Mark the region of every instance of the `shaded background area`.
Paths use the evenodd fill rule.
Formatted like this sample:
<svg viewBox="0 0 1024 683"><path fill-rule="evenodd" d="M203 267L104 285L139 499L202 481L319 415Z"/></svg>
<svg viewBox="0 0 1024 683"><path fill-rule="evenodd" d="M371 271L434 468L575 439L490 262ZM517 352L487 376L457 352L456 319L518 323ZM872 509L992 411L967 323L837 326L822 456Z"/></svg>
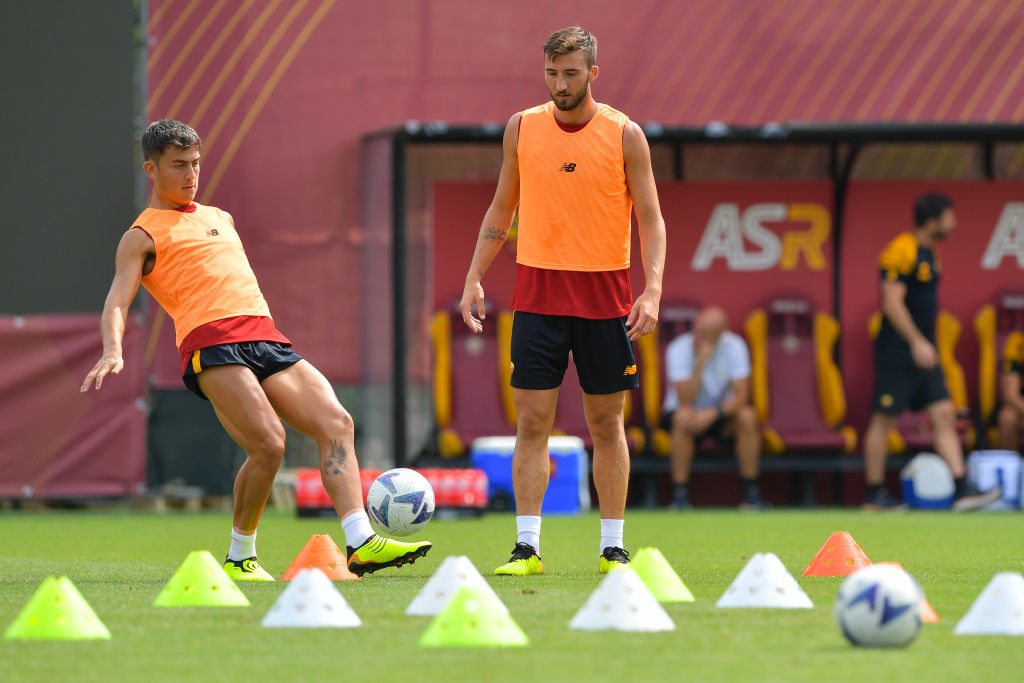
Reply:
<svg viewBox="0 0 1024 683"><path fill-rule="evenodd" d="M130 0L90 3L59 0L52 2L6 2L0 5L0 57L7 67L0 84L0 128L3 132L4 160L0 188L3 246L0 250L0 484L0 498L127 495L136 492L146 482L146 374L142 363L146 329L137 316L128 321L125 344L126 371L98 393L80 397L77 388L100 354L99 315L113 272L113 254L119 239L136 214L144 188L138 174L141 165L136 142L143 117L139 95L143 90L144 6Z"/></svg>
<svg viewBox="0 0 1024 683"><path fill-rule="evenodd" d="M144 85L135 78L141 54L135 36L141 37L137 4L129 0L115 0L98 4L59 0L45 3L9 2L0 7L0 53L8 67L0 84L0 130L4 131L4 160L0 193L4 246L0 253L0 314L78 313L99 311L113 272L112 253L136 211L136 175L142 164L136 153L138 94Z"/></svg>

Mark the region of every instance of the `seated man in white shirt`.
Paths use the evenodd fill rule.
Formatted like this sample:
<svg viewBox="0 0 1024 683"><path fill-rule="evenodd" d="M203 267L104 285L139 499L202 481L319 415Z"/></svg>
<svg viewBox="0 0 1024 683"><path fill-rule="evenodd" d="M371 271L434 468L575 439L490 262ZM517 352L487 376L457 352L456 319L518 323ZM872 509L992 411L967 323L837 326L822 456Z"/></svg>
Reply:
<svg viewBox="0 0 1024 683"><path fill-rule="evenodd" d="M689 483L691 463L698 443L707 436L723 442L734 441L741 483L741 509L760 510L770 507L761 497L758 481L761 435L756 413L749 401L751 368L748 348L741 337L729 331L727 317L721 308L713 306L701 310L694 322L693 329L672 341L665 351L667 390L663 405L662 426L671 433L672 451L673 508L691 509Z"/></svg>

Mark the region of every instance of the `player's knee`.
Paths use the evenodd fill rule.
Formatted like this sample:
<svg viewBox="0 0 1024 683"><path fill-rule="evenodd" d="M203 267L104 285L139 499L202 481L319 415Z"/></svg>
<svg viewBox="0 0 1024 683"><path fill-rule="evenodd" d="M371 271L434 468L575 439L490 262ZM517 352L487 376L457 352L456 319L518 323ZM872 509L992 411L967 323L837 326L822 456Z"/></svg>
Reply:
<svg viewBox="0 0 1024 683"><path fill-rule="evenodd" d="M694 412L691 406L681 406L672 413L672 431L680 433L686 436L692 436L691 430L689 426L691 418Z"/></svg>
<svg viewBox="0 0 1024 683"><path fill-rule="evenodd" d="M285 450L285 443L286 437L284 429L280 424L275 427L269 427L263 430L253 439L245 450L247 457L256 461L263 465L276 468L282 462Z"/></svg>
<svg viewBox="0 0 1024 683"><path fill-rule="evenodd" d="M339 406L335 412L331 419L330 430L333 438L337 438L350 443L354 438L355 425L353 419L348 411Z"/></svg>
<svg viewBox="0 0 1024 683"><path fill-rule="evenodd" d="M550 433L551 417L541 411L526 407L518 407L517 432L517 436L528 440L543 439L547 439Z"/></svg>
<svg viewBox="0 0 1024 683"><path fill-rule="evenodd" d="M933 409L931 417L936 428L954 428L956 419L955 411L951 402L947 401L940 404Z"/></svg>
<svg viewBox="0 0 1024 683"><path fill-rule="evenodd" d="M678 429L683 429L688 416L691 411L688 406L682 406L673 411L671 417L671 422L673 430Z"/></svg>
<svg viewBox="0 0 1024 683"><path fill-rule="evenodd" d="M897 423L897 417L882 413L876 413L871 416L867 430L870 432L875 432L883 436L887 435L889 431L895 427Z"/></svg>
<svg viewBox="0 0 1024 683"><path fill-rule="evenodd" d="M588 419L588 426L592 439L596 442L609 443L616 442L624 438L624 430L622 416L620 411L599 414Z"/></svg>
<svg viewBox="0 0 1024 683"><path fill-rule="evenodd" d="M1017 411L1009 405L1003 405L997 416L997 423L1000 428L1007 429L1014 429L1018 426L1020 417Z"/></svg>
<svg viewBox="0 0 1024 683"><path fill-rule="evenodd" d="M737 411L735 416L737 429L741 431L756 431L759 427L759 423L756 411L753 406L747 405L743 405Z"/></svg>

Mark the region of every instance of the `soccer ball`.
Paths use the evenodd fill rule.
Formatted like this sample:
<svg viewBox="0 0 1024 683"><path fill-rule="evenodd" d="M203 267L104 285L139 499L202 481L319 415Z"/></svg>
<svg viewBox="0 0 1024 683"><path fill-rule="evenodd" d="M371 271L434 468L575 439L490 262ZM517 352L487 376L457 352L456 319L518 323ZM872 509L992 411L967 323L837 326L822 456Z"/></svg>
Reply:
<svg viewBox="0 0 1024 683"><path fill-rule="evenodd" d="M367 507L370 520L379 532L394 536L407 536L419 530L430 520L434 512L435 502L433 489L427 479L417 472L406 468L395 468L382 473L370 486L367 497Z"/></svg>
<svg viewBox="0 0 1024 683"><path fill-rule="evenodd" d="M835 616L841 631L853 645L868 647L904 647L915 639L921 628L921 606L923 594L916 581L904 570L892 564L875 564L858 570L849 575L840 586L834 609Z"/></svg>

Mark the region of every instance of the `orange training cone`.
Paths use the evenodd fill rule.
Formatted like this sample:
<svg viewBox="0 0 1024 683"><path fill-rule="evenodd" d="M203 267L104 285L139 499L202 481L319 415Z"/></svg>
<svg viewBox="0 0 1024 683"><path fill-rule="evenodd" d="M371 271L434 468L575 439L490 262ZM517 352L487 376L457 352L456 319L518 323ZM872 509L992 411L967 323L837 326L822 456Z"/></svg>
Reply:
<svg viewBox="0 0 1024 683"><path fill-rule="evenodd" d="M296 557L282 576L281 580L290 580L296 576L301 569L318 568L331 580L355 580L360 579L348 569L346 556L329 535L313 535Z"/></svg>
<svg viewBox="0 0 1024 683"><path fill-rule="evenodd" d="M847 531L834 531L802 573L803 576L846 576L860 568L873 564Z"/></svg>
<svg viewBox="0 0 1024 683"><path fill-rule="evenodd" d="M921 621L925 623L936 623L940 621L939 617L924 595L922 589L921 612ZM890 564L902 569L900 562L881 562L878 564Z"/></svg>
<svg viewBox="0 0 1024 683"><path fill-rule="evenodd" d="M940 621L939 617L926 598L922 598L921 609L921 621L927 623L936 623Z"/></svg>

